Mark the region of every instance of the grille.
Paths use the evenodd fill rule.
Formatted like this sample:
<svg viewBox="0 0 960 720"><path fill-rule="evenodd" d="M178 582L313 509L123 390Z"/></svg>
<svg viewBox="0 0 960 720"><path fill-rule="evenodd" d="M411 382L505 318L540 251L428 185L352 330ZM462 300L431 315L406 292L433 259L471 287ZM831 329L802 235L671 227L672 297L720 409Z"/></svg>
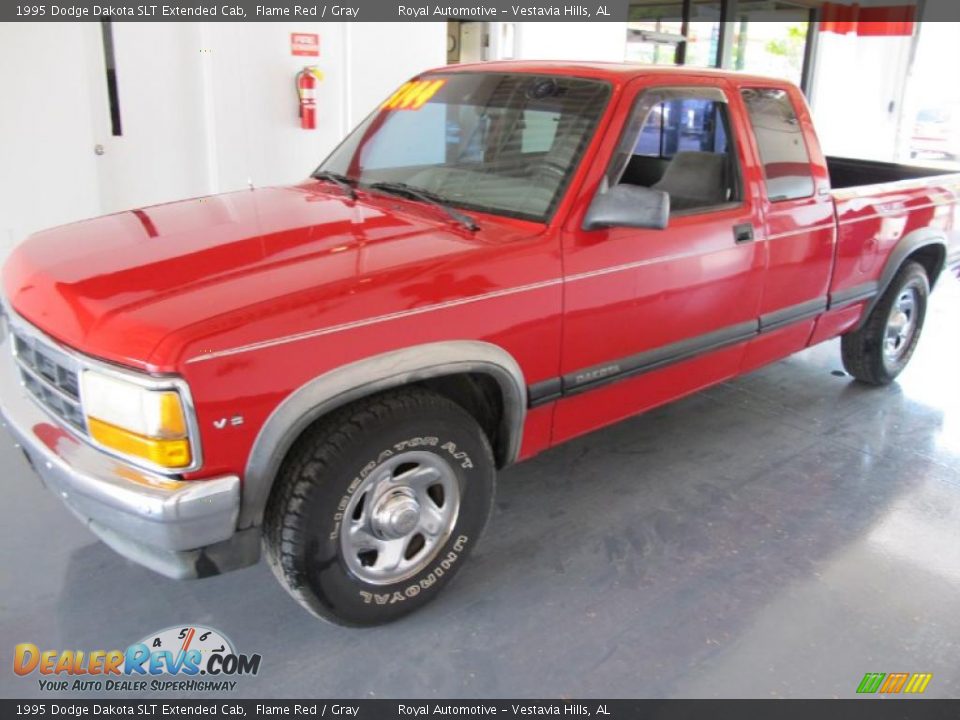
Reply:
<svg viewBox="0 0 960 720"><path fill-rule="evenodd" d="M18 328L12 327L13 348L23 384L34 399L52 414L79 431L86 433L86 427L80 401L79 374L76 361L39 337L28 335Z"/></svg>

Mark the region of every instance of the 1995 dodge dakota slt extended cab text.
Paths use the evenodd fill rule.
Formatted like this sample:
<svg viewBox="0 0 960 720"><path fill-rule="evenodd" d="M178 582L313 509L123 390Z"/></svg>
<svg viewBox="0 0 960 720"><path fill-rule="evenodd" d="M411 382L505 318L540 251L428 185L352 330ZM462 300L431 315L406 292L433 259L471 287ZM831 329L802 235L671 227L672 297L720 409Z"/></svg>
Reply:
<svg viewBox="0 0 960 720"><path fill-rule="evenodd" d="M823 157L801 92L783 81L719 72L609 64L506 62L428 71L403 86L357 128L305 182L294 186L254 189L123 212L38 233L15 249L3 271L5 329L0 394L4 420L43 480L97 535L123 555L174 578L206 576L257 562L263 548L278 579L309 611L336 622L362 626L396 619L430 601L463 565L491 513L496 470L559 443L788 356L815 343L842 335L843 366L860 382L890 383L909 361L922 331L929 290L946 272L960 273L960 177L920 168Z"/></svg>

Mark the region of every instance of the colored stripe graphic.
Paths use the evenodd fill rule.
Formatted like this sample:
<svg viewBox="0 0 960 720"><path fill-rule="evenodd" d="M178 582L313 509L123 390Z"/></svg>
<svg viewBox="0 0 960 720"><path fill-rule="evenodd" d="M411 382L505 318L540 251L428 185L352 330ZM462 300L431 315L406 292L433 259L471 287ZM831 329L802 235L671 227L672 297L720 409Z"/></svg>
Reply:
<svg viewBox="0 0 960 720"><path fill-rule="evenodd" d="M933 677L933 673L908 673L901 672L888 674L882 673L866 673L855 691L859 694L896 694L902 692L906 694L920 694L924 692Z"/></svg>
<svg viewBox="0 0 960 720"><path fill-rule="evenodd" d="M885 677L885 673L866 673L856 691L858 693L876 693Z"/></svg>
<svg viewBox="0 0 960 720"><path fill-rule="evenodd" d="M904 690L904 693L909 693L916 694L923 693L933 676L933 673L914 673L911 677Z"/></svg>
<svg viewBox="0 0 960 720"><path fill-rule="evenodd" d="M890 673L881 687L879 692L882 694L890 694L899 693L906 682L909 675L910 674L901 672L902 673Z"/></svg>

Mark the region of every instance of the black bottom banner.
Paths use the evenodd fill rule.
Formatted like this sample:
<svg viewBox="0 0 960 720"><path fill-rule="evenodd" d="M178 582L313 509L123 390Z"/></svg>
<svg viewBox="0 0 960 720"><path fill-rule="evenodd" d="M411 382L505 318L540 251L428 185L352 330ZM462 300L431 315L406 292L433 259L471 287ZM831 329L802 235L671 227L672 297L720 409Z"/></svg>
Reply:
<svg viewBox="0 0 960 720"><path fill-rule="evenodd" d="M143 717L175 718L180 717L251 718L255 719L281 717L378 720L437 720L492 717L516 720L538 717L603 720L623 720L641 718L656 720L674 719L743 720L758 718L782 720L806 719L825 720L918 720L960 717L960 701L938 700L865 698L845 700L489 700L448 701L444 700L343 700L243 700L225 701L203 700L70 700L52 702L38 701L0 700L0 718Z"/></svg>

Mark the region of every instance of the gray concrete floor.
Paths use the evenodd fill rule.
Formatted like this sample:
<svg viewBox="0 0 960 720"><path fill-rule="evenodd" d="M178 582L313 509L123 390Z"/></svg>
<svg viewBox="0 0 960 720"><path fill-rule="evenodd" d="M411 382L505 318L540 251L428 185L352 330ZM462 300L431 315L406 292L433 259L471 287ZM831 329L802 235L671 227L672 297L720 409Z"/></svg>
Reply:
<svg viewBox="0 0 960 720"><path fill-rule="evenodd" d="M155 630L179 623L203 623L226 632L242 652L263 654L262 674L240 683L236 696L443 697L527 696L538 697L850 697L864 672L933 672L927 696L960 695L960 377L960 284L947 277L934 295L924 338L909 368L891 388L865 389L841 375L838 343L827 343L781 363L564 446L502 474L495 515L481 544L457 580L429 609L391 626L358 632L314 622L279 588L265 565L202 581L175 583L115 556L41 488L5 435L0 442L4 497L0 512L3 570L0 580L0 631L3 659L0 696L38 696L37 680L16 678L10 670L13 644L29 640L47 648L121 648Z"/></svg>

